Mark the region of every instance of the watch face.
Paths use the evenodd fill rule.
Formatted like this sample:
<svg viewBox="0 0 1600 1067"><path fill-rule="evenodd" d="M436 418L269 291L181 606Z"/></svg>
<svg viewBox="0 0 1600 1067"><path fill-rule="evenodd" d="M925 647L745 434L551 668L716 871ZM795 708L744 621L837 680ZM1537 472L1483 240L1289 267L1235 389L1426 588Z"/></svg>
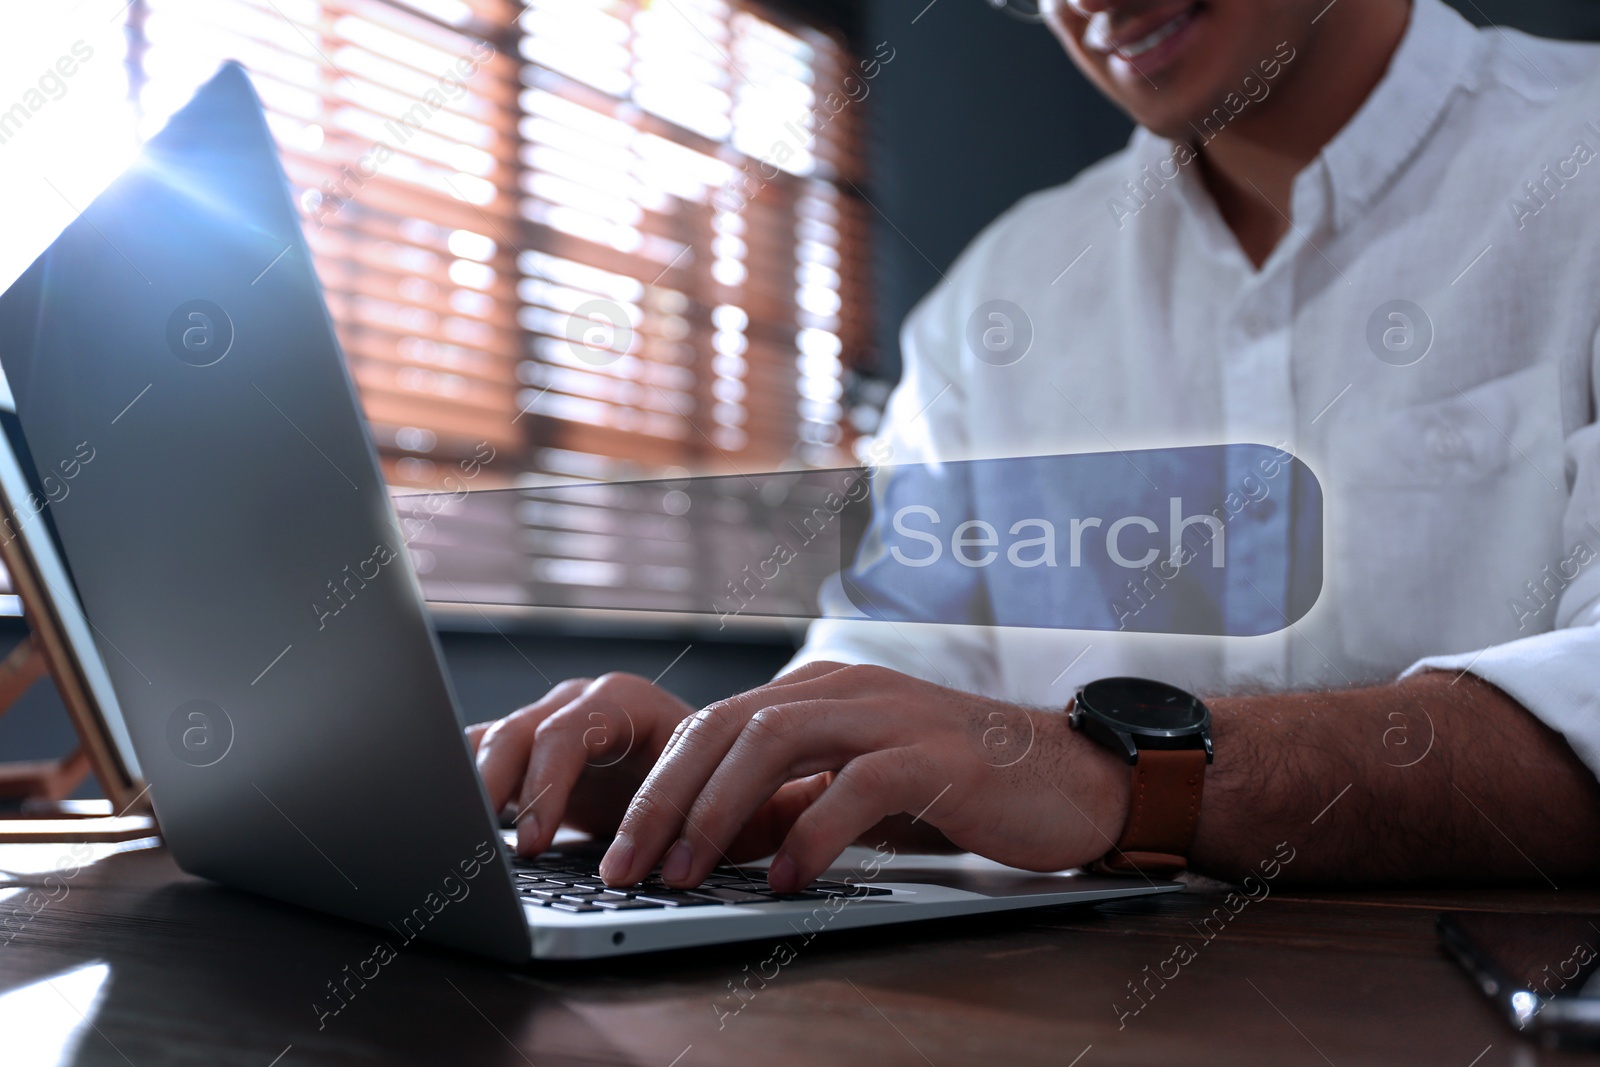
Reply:
<svg viewBox="0 0 1600 1067"><path fill-rule="evenodd" d="M1111 678L1088 683L1081 692L1080 701L1088 711L1122 729L1135 733L1184 733L1198 730L1209 721L1209 710L1197 698L1181 689L1157 681L1133 678Z"/></svg>

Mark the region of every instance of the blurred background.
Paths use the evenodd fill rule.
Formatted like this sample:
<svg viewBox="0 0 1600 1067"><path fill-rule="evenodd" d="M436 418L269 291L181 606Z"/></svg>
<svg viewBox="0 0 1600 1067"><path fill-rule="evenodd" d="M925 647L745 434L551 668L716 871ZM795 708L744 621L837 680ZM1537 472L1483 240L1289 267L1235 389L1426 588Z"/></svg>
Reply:
<svg viewBox="0 0 1600 1067"><path fill-rule="evenodd" d="M0 183L7 207L0 245L0 286L10 283L224 58L244 63L262 96L388 480L400 494L853 465L899 372L898 324L983 225L1027 192L1061 182L1126 142L1131 126L1078 76L1047 31L1024 12L980 0L199 0L82 0L43 12L8 4L0 37ZM551 679L626 669L654 678L697 705L769 679L803 633L792 623L751 620L729 627L670 612L507 613L489 591L476 604L439 607L441 637L468 722L500 715L543 694ZM571 557L539 579L571 584L570 604L631 581L619 544L580 519L489 531L451 527L448 512L434 544L412 546L422 578L487 539ZM1600 40L1600 4L1578 0L1452 0L1469 18L1551 36ZM37 685L0 724L0 761L60 755L73 746L70 726L49 684ZM10 597L0 600L0 654L26 632ZM69 54L74 74L40 80Z"/></svg>

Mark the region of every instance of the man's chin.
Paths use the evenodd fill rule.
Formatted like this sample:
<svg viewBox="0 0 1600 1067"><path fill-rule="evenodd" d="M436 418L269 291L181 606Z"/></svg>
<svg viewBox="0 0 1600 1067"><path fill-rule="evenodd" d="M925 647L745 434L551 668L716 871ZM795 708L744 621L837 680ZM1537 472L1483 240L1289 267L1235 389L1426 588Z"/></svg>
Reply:
<svg viewBox="0 0 1600 1067"><path fill-rule="evenodd" d="M1245 98L1240 94L1233 94L1238 102L1229 108L1226 94L1222 94L1213 104L1158 111L1151 109L1131 115L1136 122L1149 131L1169 140L1188 143L1198 148L1209 143L1240 123L1248 123L1259 115L1258 101Z"/></svg>
<svg viewBox="0 0 1600 1067"><path fill-rule="evenodd" d="M1226 90L1217 91L1208 84L1202 87L1173 81L1163 84L1159 90L1113 98L1113 102L1139 125L1153 133L1177 141L1194 140L1202 119L1211 114L1214 103L1226 96Z"/></svg>
<svg viewBox="0 0 1600 1067"><path fill-rule="evenodd" d="M1195 124L1199 118L1192 118L1185 112L1178 114L1158 114L1134 115L1134 120L1141 126L1150 132L1174 142L1194 142L1198 140ZM1209 112L1196 112L1197 117Z"/></svg>

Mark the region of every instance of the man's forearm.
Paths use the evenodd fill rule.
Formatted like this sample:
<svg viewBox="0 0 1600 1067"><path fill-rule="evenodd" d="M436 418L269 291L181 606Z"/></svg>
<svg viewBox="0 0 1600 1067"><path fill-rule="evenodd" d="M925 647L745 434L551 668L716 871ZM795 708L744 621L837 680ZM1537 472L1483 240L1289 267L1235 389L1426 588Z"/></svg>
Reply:
<svg viewBox="0 0 1600 1067"><path fill-rule="evenodd" d="M1216 759L1208 778L1192 859L1196 871L1235 880L1256 870L1285 840L1296 850L1294 862L1282 868L1284 880L1328 884L1416 882L1447 879L1558 885L1600 875L1600 785L1563 739L1498 689L1473 677L1432 671L1391 685L1334 692L1212 699Z"/></svg>

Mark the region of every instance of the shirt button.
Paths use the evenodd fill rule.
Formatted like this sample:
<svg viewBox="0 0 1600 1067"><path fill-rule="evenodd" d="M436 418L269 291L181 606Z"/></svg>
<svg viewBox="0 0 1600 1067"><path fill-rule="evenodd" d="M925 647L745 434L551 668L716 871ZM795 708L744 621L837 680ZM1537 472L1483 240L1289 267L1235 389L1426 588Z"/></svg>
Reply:
<svg viewBox="0 0 1600 1067"><path fill-rule="evenodd" d="M1241 324L1246 334L1252 337L1260 337L1268 331L1269 324L1266 318L1262 315L1254 313L1248 313L1241 320Z"/></svg>
<svg viewBox="0 0 1600 1067"><path fill-rule="evenodd" d="M1427 432L1426 439L1431 450L1437 458L1448 461L1464 457L1468 451L1466 439L1454 425L1446 424L1431 427Z"/></svg>
<svg viewBox="0 0 1600 1067"><path fill-rule="evenodd" d="M1259 522L1268 522L1276 512L1278 506L1276 500L1270 497L1264 497L1253 505L1253 518Z"/></svg>

